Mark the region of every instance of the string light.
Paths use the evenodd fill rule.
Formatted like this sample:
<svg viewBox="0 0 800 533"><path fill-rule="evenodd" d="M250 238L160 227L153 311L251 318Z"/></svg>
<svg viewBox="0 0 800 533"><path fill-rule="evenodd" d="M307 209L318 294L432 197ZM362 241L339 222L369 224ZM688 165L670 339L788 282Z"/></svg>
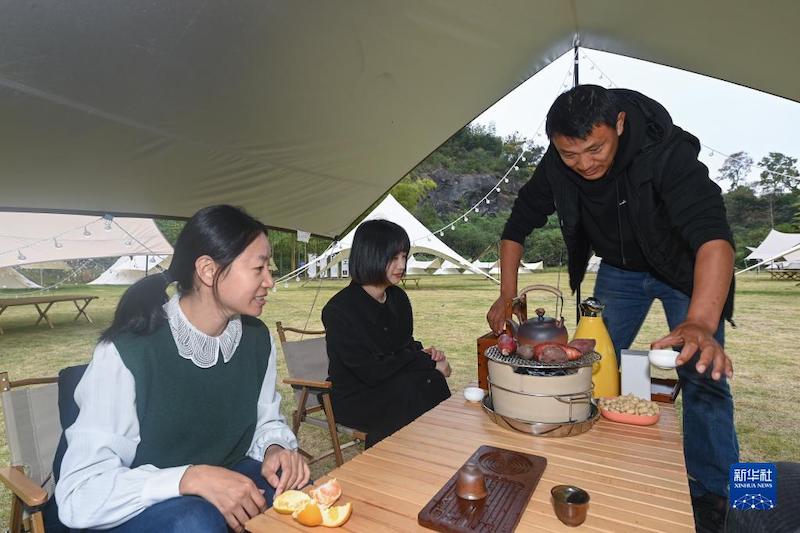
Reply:
<svg viewBox="0 0 800 533"><path fill-rule="evenodd" d="M20 251L22 250L18 250L18 255L17 257L18 261L23 261L27 259L27 257Z"/></svg>
<svg viewBox="0 0 800 533"><path fill-rule="evenodd" d="M508 178L504 178L504 182L507 183L509 183L509 179Z"/></svg>
<svg viewBox="0 0 800 533"><path fill-rule="evenodd" d="M83 235L86 239L87 238L91 237L92 233L93 232L89 231L87 226L85 226L83 231Z"/></svg>
<svg viewBox="0 0 800 533"><path fill-rule="evenodd" d="M590 70L595 70L595 66L600 73L600 80L605 75L609 82L610 86L614 86L615 84L608 75L604 73L600 66L596 64L592 58L585 54L581 56L590 62ZM701 146L709 150L708 155L710 157L714 157L717 153L725 157L740 161L739 159L733 158L721 151L711 147L705 144L701 143ZM755 163L755 166L771 174L787 178L794 178L796 177L768 169L759 163Z"/></svg>
<svg viewBox="0 0 800 533"><path fill-rule="evenodd" d="M111 226L111 220L106 219L104 223L104 227L105 231L111 231L112 227Z"/></svg>
<svg viewBox="0 0 800 533"><path fill-rule="evenodd" d="M495 188L496 192L501 192L501 188L499 187L497 187Z"/></svg>
<svg viewBox="0 0 800 533"><path fill-rule="evenodd" d="M133 246L132 245L132 241L131 239L127 239L124 241L124 245L127 247Z"/></svg>
<svg viewBox="0 0 800 533"><path fill-rule="evenodd" d="M464 215L463 220L464 222L468 222L468 218L465 216Z"/></svg>
<svg viewBox="0 0 800 533"><path fill-rule="evenodd" d="M62 248L63 246L63 244L58 241L56 237L53 238L55 248Z"/></svg>

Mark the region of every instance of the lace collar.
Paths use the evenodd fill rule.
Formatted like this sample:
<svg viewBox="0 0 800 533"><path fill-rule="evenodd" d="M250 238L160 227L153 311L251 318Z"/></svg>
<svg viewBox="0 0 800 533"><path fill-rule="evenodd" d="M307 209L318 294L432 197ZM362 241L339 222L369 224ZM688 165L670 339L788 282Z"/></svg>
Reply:
<svg viewBox="0 0 800 533"><path fill-rule="evenodd" d="M170 328L180 356L191 361L200 368L209 368L217 363L220 351L225 364L231 359L241 339L242 331L241 319L238 315L229 320L225 329L220 335L215 337L207 335L193 326L185 316L179 304L179 295L175 294L164 306Z"/></svg>

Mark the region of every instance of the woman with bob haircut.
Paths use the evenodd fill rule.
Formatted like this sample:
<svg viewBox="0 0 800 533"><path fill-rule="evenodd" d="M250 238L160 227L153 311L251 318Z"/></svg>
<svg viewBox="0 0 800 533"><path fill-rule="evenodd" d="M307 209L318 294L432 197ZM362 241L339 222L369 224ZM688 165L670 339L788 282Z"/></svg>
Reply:
<svg viewBox="0 0 800 533"><path fill-rule="evenodd" d="M325 327L329 360L329 379L332 383L331 397L337 422L367 432L367 449L406 425L450 396L450 391L445 378L449 376L451 369L443 351L434 347L424 348L413 336L413 319L411 305L405 292L397 286L405 272L410 245L408 235L401 226L386 220L371 220L362 223L356 231L349 258L351 284L332 297L322 310L322 320Z"/></svg>
<svg viewBox="0 0 800 533"><path fill-rule="evenodd" d="M281 396L276 391L276 350L270 332L258 318L273 282L268 267L271 250L263 224L238 208L220 204L199 210L188 222L178 237L170 269L138 281L123 294L110 327L103 333L73 397L80 410L76 422L65 431L67 446L55 492L60 521L70 528L114 531L211 532L243 531L245 521L263 511L278 493L307 484L310 470L297 451L297 440L279 412ZM177 281L177 293L169 299L165 288Z"/></svg>

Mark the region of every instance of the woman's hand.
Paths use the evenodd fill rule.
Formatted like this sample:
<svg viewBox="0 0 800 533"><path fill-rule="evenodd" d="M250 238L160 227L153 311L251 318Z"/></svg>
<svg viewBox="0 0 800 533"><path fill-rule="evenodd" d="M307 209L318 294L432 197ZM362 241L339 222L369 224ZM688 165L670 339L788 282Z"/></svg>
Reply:
<svg viewBox="0 0 800 533"><path fill-rule="evenodd" d="M261 473L268 483L276 489L275 496L279 495L286 490L304 487L308 482L310 477L310 471L307 463L298 451L285 449L278 445L270 445L265 453ZM278 470L282 471L280 477L277 474Z"/></svg>
<svg viewBox="0 0 800 533"><path fill-rule="evenodd" d="M446 358L444 351L438 349L434 346L432 346L427 348L423 349L424 352L429 354L432 360L436 362L442 361Z"/></svg>
<svg viewBox="0 0 800 533"><path fill-rule="evenodd" d="M435 368L443 374L445 378L449 377L451 374L451 368L446 358L444 358L436 362Z"/></svg>
<svg viewBox="0 0 800 533"><path fill-rule="evenodd" d="M202 497L216 507L224 517L229 527L238 533L244 531L244 524L251 518L261 513L266 507L266 502L262 493L251 479L244 475L221 467L206 465L193 465L186 470L180 481L179 490L181 495L194 495Z"/></svg>

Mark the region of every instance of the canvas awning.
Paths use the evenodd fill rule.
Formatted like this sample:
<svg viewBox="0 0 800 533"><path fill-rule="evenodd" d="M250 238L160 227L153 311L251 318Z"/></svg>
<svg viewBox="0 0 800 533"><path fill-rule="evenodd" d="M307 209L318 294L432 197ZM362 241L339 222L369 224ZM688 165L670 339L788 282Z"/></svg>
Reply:
<svg viewBox="0 0 800 533"><path fill-rule="evenodd" d="M800 2L781 0L766 3L741 0L646 2L635 0L526 0L434 2L396 0L215 2L197 0L122 2L46 1L5 3L0 21L0 151L0 208L147 215L188 216L202 206L223 202L241 205L270 225L332 236L340 234L398 180L445 140L509 92L572 47L577 35L582 46L664 64L745 85L793 100L800 100L800 70L796 66L796 26L800 16Z"/></svg>
<svg viewBox="0 0 800 533"><path fill-rule="evenodd" d="M157 228L153 220L117 217L110 220L95 216L53 214L49 213L28 213L0 212L0 266L19 266L57 260L105 257L140 254L155 254L172 255L173 248Z"/></svg>

